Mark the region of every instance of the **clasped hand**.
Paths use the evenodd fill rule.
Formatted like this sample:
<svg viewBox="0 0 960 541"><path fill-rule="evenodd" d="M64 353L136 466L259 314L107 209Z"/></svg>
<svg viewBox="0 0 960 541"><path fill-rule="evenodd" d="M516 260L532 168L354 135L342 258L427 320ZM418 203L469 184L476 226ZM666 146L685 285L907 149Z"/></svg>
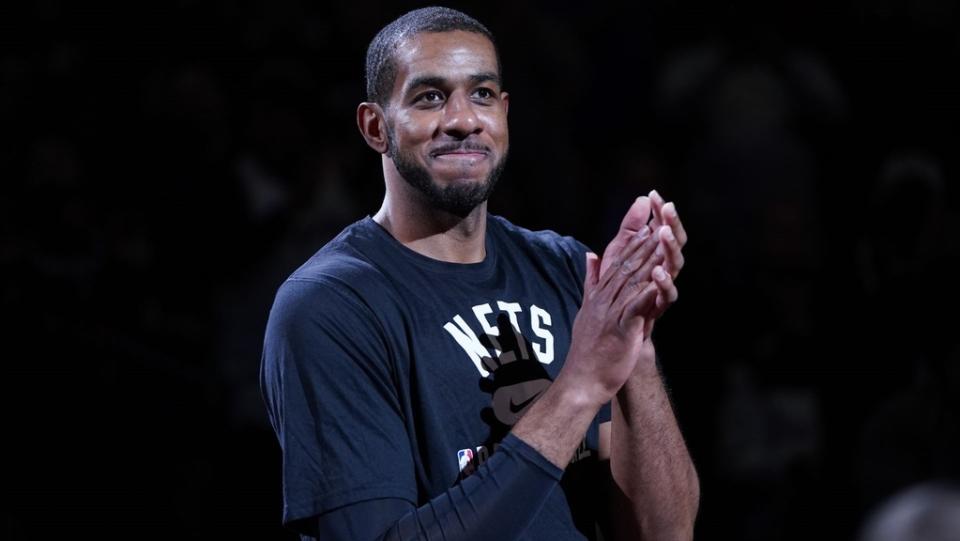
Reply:
<svg viewBox="0 0 960 541"><path fill-rule="evenodd" d="M588 254L583 303L574 322L571 346L564 370L566 377L576 378L580 386L598 403L606 402L617 392L640 362L651 365L655 362L651 337L654 323L679 296L674 282L684 263L682 249L688 239L673 202L665 202L655 190L647 196L639 197L627 212L616 235L606 248L601 259L592 253Z"/></svg>

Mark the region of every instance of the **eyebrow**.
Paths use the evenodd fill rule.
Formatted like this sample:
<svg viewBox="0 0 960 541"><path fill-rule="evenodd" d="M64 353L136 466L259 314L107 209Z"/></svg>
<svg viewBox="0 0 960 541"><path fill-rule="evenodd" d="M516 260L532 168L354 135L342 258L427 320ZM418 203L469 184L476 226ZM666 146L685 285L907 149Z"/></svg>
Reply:
<svg viewBox="0 0 960 541"><path fill-rule="evenodd" d="M415 78L408 83L404 94L408 93L412 90L421 86L442 87L447 81L447 79L434 75L424 75ZM500 86L501 82L499 75L493 72L481 72L470 76L469 80L471 84L478 84L486 82L493 82Z"/></svg>

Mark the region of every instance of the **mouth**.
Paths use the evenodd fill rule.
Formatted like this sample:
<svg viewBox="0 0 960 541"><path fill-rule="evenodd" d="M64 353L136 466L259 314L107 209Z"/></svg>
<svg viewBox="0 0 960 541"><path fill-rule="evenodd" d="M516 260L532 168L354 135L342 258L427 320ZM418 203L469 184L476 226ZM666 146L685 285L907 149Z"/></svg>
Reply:
<svg viewBox="0 0 960 541"><path fill-rule="evenodd" d="M486 157L487 153L472 151L470 152L458 152L436 153L432 156L436 159L443 160L471 161L478 160Z"/></svg>
<svg viewBox="0 0 960 541"><path fill-rule="evenodd" d="M489 156L489 149L479 146L470 145L468 146L443 147L433 150L430 154L434 159L451 160L466 160L468 161L481 159Z"/></svg>

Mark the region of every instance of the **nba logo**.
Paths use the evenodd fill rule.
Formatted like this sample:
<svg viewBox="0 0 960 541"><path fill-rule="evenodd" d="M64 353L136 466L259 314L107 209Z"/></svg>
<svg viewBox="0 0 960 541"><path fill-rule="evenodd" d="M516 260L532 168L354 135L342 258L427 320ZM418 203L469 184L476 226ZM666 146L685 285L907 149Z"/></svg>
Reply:
<svg viewBox="0 0 960 541"><path fill-rule="evenodd" d="M462 449L458 451L458 456L459 468L461 473L461 477L466 477L473 473L474 467L474 461L473 463L474 453L472 449Z"/></svg>

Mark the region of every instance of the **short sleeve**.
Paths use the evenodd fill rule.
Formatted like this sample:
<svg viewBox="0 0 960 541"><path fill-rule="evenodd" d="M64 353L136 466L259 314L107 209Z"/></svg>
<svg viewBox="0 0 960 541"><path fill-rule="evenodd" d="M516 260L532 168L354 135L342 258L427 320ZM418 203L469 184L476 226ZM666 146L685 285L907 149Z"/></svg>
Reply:
<svg viewBox="0 0 960 541"><path fill-rule="evenodd" d="M586 274L586 254L594 251L573 237L567 236L558 237L558 245L561 250L566 263L567 267L572 274L574 281L581 297L583 293L583 285Z"/></svg>
<svg viewBox="0 0 960 541"><path fill-rule="evenodd" d="M576 271L576 275L579 282L582 286L586 276L586 254L594 251L579 241L574 239L571 237L567 237L568 241L567 246L567 250L571 255Z"/></svg>
<svg viewBox="0 0 960 541"><path fill-rule="evenodd" d="M349 504L377 498L398 498L416 503L414 464L397 390L392 358L382 328L370 309L345 285L332 278L328 281L288 279L280 288L271 311L265 335L261 369L261 387L270 419L282 449L283 521L286 525Z"/></svg>

